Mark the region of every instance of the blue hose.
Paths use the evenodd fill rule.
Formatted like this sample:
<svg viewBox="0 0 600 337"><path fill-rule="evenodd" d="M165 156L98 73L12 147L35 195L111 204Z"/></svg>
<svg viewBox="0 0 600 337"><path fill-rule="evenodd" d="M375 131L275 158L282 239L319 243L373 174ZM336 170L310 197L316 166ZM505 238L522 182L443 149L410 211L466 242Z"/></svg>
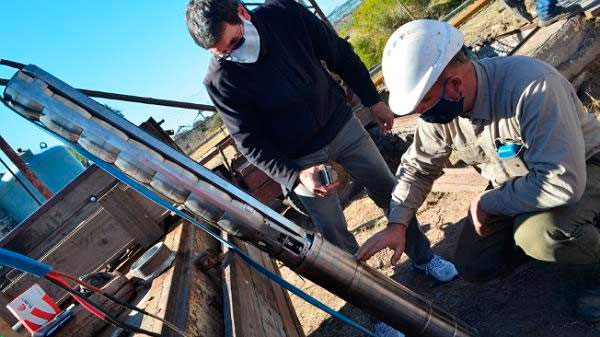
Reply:
<svg viewBox="0 0 600 337"><path fill-rule="evenodd" d="M25 272L33 274L40 278L45 276L52 271L52 266L42 263L36 260L24 255L17 253L11 251L6 249L0 248L0 265L7 266Z"/></svg>

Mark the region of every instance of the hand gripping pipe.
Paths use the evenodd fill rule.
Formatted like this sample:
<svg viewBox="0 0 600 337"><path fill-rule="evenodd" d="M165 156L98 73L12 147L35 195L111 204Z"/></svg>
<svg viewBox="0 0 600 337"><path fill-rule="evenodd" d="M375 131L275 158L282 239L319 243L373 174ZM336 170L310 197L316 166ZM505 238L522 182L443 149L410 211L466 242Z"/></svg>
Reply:
<svg viewBox="0 0 600 337"><path fill-rule="evenodd" d="M79 146L150 189L160 196L230 233L256 246L298 273L409 336L447 337L480 336L476 330L433 304L428 300L362 263L349 254L326 241L318 234L306 231L264 205L237 187L224 180L194 161L161 142L93 100L37 67L30 64L15 74L6 86L3 99L9 107L30 121L50 131L55 135Z"/></svg>

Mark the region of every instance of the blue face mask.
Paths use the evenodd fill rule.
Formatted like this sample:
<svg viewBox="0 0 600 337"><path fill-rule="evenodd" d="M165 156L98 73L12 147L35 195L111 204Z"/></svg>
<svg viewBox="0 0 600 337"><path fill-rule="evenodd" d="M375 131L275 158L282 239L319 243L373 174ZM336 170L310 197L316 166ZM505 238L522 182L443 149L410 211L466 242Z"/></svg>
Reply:
<svg viewBox="0 0 600 337"><path fill-rule="evenodd" d="M427 122L441 124L447 124L463 113L464 103L464 96L461 94L459 101L453 101L448 99L444 97L445 93L446 82L444 82L443 90L441 99L434 105L424 112L420 114L419 118L421 118Z"/></svg>

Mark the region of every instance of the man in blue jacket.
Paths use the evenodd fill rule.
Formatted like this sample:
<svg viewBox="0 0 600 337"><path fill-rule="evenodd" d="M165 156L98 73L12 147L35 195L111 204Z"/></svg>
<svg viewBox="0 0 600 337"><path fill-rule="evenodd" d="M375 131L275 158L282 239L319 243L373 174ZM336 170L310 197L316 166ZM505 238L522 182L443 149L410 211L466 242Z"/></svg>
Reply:
<svg viewBox="0 0 600 337"><path fill-rule="evenodd" d="M303 6L291 0L269 0L250 13L238 0L191 0L187 9L186 18L189 31L196 43L213 54L204 83L210 96L242 154L252 163L289 191L295 191L311 216L324 238L352 254L359 248L356 239L348 230L341 205L335 190L338 184L323 185L318 178L319 171L330 160L340 163L367 191L376 204L384 210L388 210L395 179L372 141L346 102L344 91L332 78L322 64L322 60L349 85L371 111L374 119L383 130L391 130L393 114L386 104L382 102L370 78L368 71L348 43ZM439 281L450 281L458 273L451 263L432 253L429 241L415 221L407 230L406 252L415 266Z"/></svg>

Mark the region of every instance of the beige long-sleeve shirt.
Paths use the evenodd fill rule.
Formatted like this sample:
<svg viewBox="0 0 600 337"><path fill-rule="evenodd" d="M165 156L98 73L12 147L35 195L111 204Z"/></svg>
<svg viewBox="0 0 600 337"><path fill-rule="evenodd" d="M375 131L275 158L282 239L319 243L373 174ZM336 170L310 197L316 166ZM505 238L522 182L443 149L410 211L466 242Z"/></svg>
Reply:
<svg viewBox="0 0 600 337"><path fill-rule="evenodd" d="M584 108L571 84L551 66L533 58L521 56L491 58L474 62L477 79L477 93L473 109L466 114L469 118L459 117L448 124L432 124L419 119L412 145L404 155L397 172L397 184L393 192L388 222L407 224L430 191L434 180L441 175L443 166L452 151L456 151L460 159L477 168L481 175L489 180L495 188L485 193L480 200L483 210L491 214L513 216L521 213L548 209L578 201L584 191L586 180L586 160L600 151L600 124L593 114L588 113ZM527 168L524 172L512 169L507 162L502 162L497 153L497 146L503 143L513 143L522 144L519 156Z"/></svg>

